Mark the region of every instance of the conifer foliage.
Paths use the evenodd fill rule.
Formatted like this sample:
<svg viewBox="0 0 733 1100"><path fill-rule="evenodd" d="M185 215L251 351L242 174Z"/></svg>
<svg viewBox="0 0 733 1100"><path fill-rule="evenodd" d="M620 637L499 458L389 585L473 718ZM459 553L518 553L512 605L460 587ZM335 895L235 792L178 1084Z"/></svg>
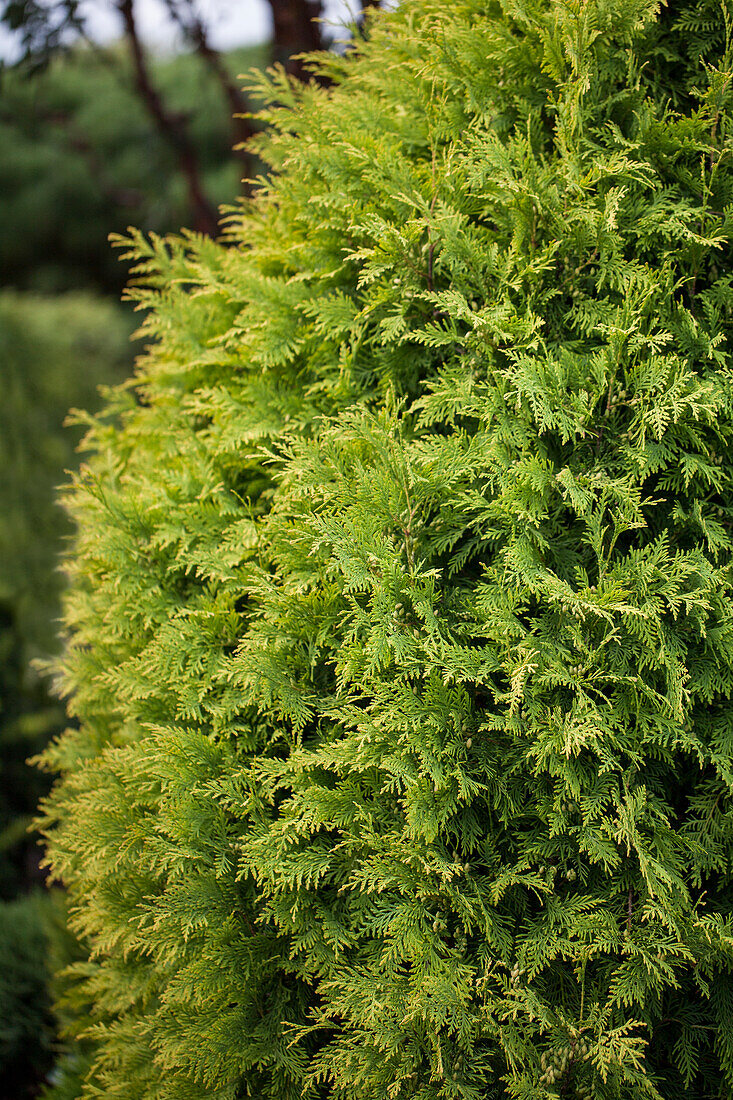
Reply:
<svg viewBox="0 0 733 1100"><path fill-rule="evenodd" d="M149 344L134 383L119 389L89 429L90 461L67 496L77 524L60 680L78 724L44 758L62 776L45 808L51 860L72 898L74 927L89 952L70 979L84 1097L111 1100L424 1100L728 1098L733 1094L733 491L733 273L733 61L730 12L716 0L666 6L647 0L407 0L394 13L371 20L366 41L346 56L317 59L329 86L296 88L276 71L258 82L269 131L256 141L273 174L227 221L230 247L195 237L126 240Z"/></svg>

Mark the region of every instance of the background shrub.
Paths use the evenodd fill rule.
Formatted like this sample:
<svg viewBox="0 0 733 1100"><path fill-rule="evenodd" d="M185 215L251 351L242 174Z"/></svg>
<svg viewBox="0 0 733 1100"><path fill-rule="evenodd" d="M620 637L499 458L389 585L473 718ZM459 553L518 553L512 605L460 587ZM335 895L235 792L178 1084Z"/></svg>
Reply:
<svg viewBox="0 0 733 1100"><path fill-rule="evenodd" d="M0 345L3 363L4 396L0 413L0 458L7 473L0 486L0 554L4 565L0 577L0 602L11 605L21 640L16 655L25 666L29 658L56 649L58 596L63 583L56 565L64 537L72 528L55 496L67 469L77 464L75 449L83 432L65 427L70 407L93 409L99 404L98 386L121 381L132 365L132 319L116 304L83 292L69 293L52 298L6 290L0 292Z"/></svg>
<svg viewBox="0 0 733 1100"><path fill-rule="evenodd" d="M0 355L3 371L3 399L0 405L0 463L4 472L0 484L0 1073L3 1095L15 1100L32 1095L51 1065L53 1028L47 984L50 971L49 955L65 941L55 931L61 899L43 894L38 838L28 833L39 798L48 790L47 780L26 761L65 727L63 708L50 694L32 660L49 657L58 650L60 577L59 558L72 526L54 498L65 470L77 464L74 446L82 433L63 426L70 404L95 407L98 381L118 382L130 368L130 320L120 307L86 294L71 294L54 299L6 291L0 292Z"/></svg>
<svg viewBox="0 0 733 1100"><path fill-rule="evenodd" d="M733 1088L731 831L733 640L731 592L731 96L728 11L715 2L661 8L650 0L407 1L346 58L319 62L333 87L296 89L276 74L261 83L271 130L257 145L274 176L229 224L230 248L194 237L127 241L150 344L134 386L118 389L89 431L90 462L67 499L77 521L60 677L79 725L45 755L62 776L45 809L52 861L72 900L73 926L90 948L74 982L90 1066L81 1095L91 1098L364 1098L725 1097Z"/></svg>
<svg viewBox="0 0 733 1100"><path fill-rule="evenodd" d="M37 1077L41 1079L51 1064L51 1041L54 1031L48 989L48 932L49 916L47 898L37 893L0 904L0 1063L6 1095L16 1100L29 1094L27 1063L27 1050L29 1043L34 1049Z"/></svg>

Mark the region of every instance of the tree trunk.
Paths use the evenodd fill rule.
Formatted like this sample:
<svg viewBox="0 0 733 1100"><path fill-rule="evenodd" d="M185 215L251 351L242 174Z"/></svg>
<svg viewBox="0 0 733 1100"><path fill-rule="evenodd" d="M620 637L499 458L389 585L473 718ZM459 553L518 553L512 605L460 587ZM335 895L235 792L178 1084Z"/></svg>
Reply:
<svg viewBox="0 0 733 1100"><path fill-rule="evenodd" d="M230 109L234 143L240 146L252 136L254 131L249 119L243 116L248 112L249 106L243 93L227 69L219 51L212 47L205 27L190 0L184 0L183 5L176 0L166 0L166 6L172 18L217 80L224 94ZM246 152L241 151L242 160L248 160ZM182 5L186 10L186 15L181 11Z"/></svg>
<svg viewBox="0 0 733 1100"><path fill-rule="evenodd" d="M324 48L320 24L313 21L323 16L321 0L269 0L273 18L273 61L281 64L289 74L301 80L308 77L302 62L296 55L301 53L320 50Z"/></svg>
<svg viewBox="0 0 733 1100"><path fill-rule="evenodd" d="M200 232L215 238L218 233L218 220L216 211L206 196L202 187L196 151L189 137L184 120L181 116L168 111L151 79L144 50L139 37L134 8L134 0L117 0L117 7L122 18L134 66L136 87L159 132L175 153L182 173L186 181L195 227Z"/></svg>

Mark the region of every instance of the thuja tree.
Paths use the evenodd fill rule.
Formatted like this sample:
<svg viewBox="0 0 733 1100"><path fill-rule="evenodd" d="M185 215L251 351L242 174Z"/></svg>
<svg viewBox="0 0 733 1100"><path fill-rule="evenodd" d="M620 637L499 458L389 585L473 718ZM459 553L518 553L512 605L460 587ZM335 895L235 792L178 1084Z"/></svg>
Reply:
<svg viewBox="0 0 733 1100"><path fill-rule="evenodd" d="M127 240L149 344L134 384L120 389L89 431L90 462L68 497L78 525L66 611L67 647L58 675L79 725L45 756L62 776L45 810L51 858L72 899L74 927L89 950L68 994L86 1070L79 1094L108 1100L478 1098L725 1098L733 1093L733 763L733 621L732 70L728 13L714 1L666 8L648 0L406 0L395 13L372 20L366 41L346 56L315 61L329 86L294 88L277 72L259 82L269 128L258 149L272 170L256 197L228 216L229 248L205 239Z"/></svg>

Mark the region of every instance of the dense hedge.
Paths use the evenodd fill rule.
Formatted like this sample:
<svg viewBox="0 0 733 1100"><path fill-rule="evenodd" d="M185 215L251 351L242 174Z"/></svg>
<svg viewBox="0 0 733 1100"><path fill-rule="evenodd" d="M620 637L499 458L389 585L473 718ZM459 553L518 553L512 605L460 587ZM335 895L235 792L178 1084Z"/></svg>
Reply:
<svg viewBox="0 0 733 1100"><path fill-rule="evenodd" d="M262 84L271 132L259 144L273 176L229 223L230 247L198 239L129 241L150 346L137 375L89 430L90 462L67 499L78 524L60 679L79 724L45 758L63 775L46 809L50 852L91 955L77 970L75 996L87 1067L82 1096L119 1100L358 1098L727 1098L733 1088L733 934L731 873L733 712L731 278L733 87L727 12L715 1L662 8L651 0L406 0L348 57L322 59L332 87L295 89L276 74Z"/></svg>

